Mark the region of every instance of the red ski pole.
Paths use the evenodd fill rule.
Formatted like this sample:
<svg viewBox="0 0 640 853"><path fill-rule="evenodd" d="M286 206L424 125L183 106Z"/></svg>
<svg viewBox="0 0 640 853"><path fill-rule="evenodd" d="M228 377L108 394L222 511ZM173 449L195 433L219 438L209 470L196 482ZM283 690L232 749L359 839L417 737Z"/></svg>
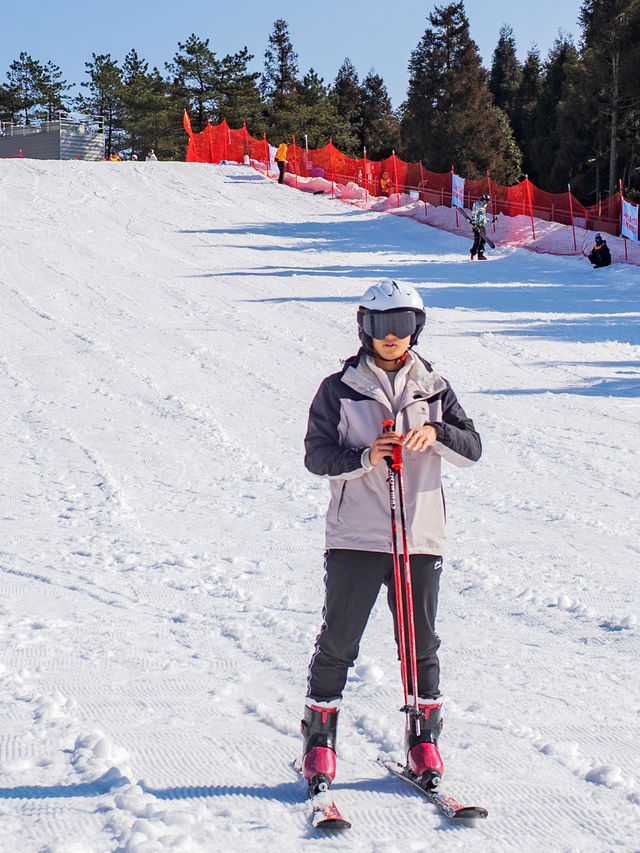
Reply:
<svg viewBox="0 0 640 853"><path fill-rule="evenodd" d="M407 715L407 727L411 726L411 715L415 720L416 734L420 734L420 713L418 700L417 659L411 573L406 531L406 512L405 508L402 451L401 445L395 445L393 451L393 460L386 458L389 469L388 474L392 529L392 544L398 628L398 638L404 694L404 710ZM398 480L399 504L403 555L404 577L401 572L397 540L395 485L396 474ZM412 710L409 706L408 693L408 672L405 634L408 633L409 659L414 704ZM394 421L386 420L382 422L383 432L393 431ZM405 600L407 624L405 633L405 618L404 614Z"/></svg>

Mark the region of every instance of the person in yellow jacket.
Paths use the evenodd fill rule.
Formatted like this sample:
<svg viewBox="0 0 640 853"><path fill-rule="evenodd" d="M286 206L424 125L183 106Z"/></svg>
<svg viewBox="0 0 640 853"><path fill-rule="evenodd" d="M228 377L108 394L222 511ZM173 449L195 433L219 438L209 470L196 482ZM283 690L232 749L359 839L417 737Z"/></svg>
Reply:
<svg viewBox="0 0 640 853"><path fill-rule="evenodd" d="M275 161L279 170L279 174L278 183L284 183L285 170L287 161L288 146L286 142L281 142L277 150L275 156Z"/></svg>
<svg viewBox="0 0 640 853"><path fill-rule="evenodd" d="M381 191L385 196L389 196L391 185L391 181L387 171L385 170L380 180L380 187Z"/></svg>

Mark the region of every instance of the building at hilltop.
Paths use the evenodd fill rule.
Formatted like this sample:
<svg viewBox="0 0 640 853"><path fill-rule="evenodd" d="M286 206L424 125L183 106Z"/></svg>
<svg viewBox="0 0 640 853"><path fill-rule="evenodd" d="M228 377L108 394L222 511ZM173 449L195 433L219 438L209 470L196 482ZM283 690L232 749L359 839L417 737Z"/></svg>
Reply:
<svg viewBox="0 0 640 853"><path fill-rule="evenodd" d="M36 159L71 160L103 160L105 155L105 136L103 119L96 117L88 117L74 118L61 114L56 120L43 122L37 125L16 125L0 121L0 158L9 158L20 157Z"/></svg>

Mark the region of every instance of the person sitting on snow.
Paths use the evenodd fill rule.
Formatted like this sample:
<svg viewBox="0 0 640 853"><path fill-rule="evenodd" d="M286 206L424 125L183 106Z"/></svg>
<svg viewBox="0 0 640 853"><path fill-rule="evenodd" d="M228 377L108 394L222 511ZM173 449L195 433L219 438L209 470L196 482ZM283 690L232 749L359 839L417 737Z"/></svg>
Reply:
<svg viewBox="0 0 640 853"><path fill-rule="evenodd" d="M594 268L604 267L610 265L611 261L611 254L606 242L598 232L595 237L594 247L588 257Z"/></svg>

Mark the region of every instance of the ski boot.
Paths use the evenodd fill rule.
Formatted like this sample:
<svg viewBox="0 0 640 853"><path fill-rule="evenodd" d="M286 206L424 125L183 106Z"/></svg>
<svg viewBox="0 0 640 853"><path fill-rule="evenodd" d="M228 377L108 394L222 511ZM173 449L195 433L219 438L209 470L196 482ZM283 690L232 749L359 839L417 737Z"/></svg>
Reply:
<svg viewBox="0 0 640 853"><path fill-rule="evenodd" d="M302 774L309 784L309 797L329 789L335 776L336 766L336 759L335 748L337 729L338 707L328 708L312 704L305 706L304 717L301 722L301 731L303 738Z"/></svg>
<svg viewBox="0 0 640 853"><path fill-rule="evenodd" d="M470 260L473 261L475 256L475 254L474 252L470 252Z"/></svg>
<svg viewBox="0 0 640 853"><path fill-rule="evenodd" d="M479 253L481 254L478 254L478 260L487 260L487 258L483 253Z"/></svg>
<svg viewBox="0 0 640 853"><path fill-rule="evenodd" d="M443 770L443 763L437 746L437 742L443 725L441 714L441 706L439 700L419 700L419 716L415 717L415 710L411 717L411 730L405 730L405 749L407 757L407 768L425 788L435 788L440 781Z"/></svg>

